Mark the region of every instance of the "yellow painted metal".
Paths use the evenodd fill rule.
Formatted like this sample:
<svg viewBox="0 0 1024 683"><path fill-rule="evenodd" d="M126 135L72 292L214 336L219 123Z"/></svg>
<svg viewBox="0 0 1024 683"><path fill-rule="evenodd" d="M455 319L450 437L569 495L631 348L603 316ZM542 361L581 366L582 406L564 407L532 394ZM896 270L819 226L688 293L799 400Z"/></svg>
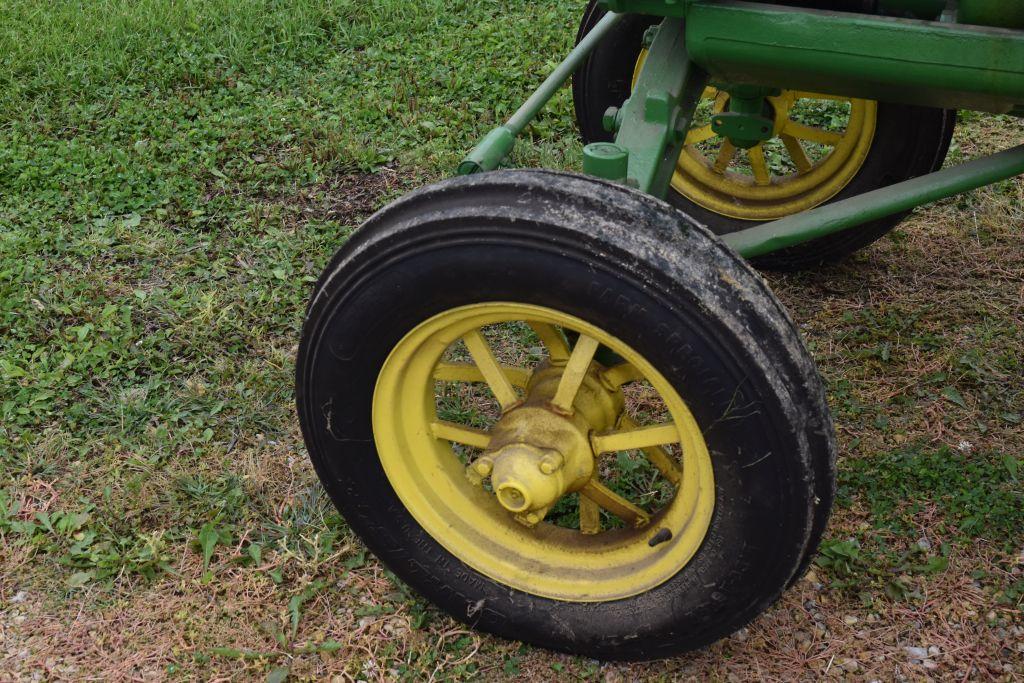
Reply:
<svg viewBox="0 0 1024 683"><path fill-rule="evenodd" d="M620 599L648 591L672 577L694 556L705 537L714 507L714 482L710 456L698 425L676 390L649 362L620 340L581 319L548 308L509 302L497 302L453 308L429 319L408 333L392 350L379 375L373 399L374 438L382 466L394 490L415 520L439 543L464 563L500 583L531 594L567 601L590 602ZM662 464L677 478L674 496L661 509L648 512L600 481L591 442L596 439L600 447L659 448L671 437L676 461ZM436 383L439 377L445 381L485 381L501 404L502 414L490 432L437 419ZM529 323L549 350L549 359L530 369L500 366L481 331L484 326L517 321ZM670 421L647 429L622 420L622 396L607 374L621 384L643 378L663 401ZM580 498L579 530L540 520L559 494L574 490ZM480 374L448 369L443 354L458 340L465 340ZM609 370L590 360L597 345L606 347L628 364ZM467 467L456 452L455 443L486 451ZM519 487L501 499L481 483L489 476L493 489L511 481ZM626 522L625 528L601 528L601 508ZM571 350L560 329L579 334ZM525 388L518 379L529 373ZM557 395L562 405L551 405Z"/></svg>
<svg viewBox="0 0 1024 683"><path fill-rule="evenodd" d="M765 142L745 151L750 174L731 170L742 161L742 154L729 140L718 138L709 125L697 126L689 131L671 185L674 190L705 209L733 218L755 221L774 220L819 206L835 196L849 184L861 169L874 141L877 117L877 105L874 101L783 89L778 96L768 97L774 116L774 136L781 141L797 171L781 175L772 173L765 157ZM843 132L830 131L804 124L791 118L794 109L801 100L827 100L848 102L850 106L848 121ZM712 113L720 113L727 108L729 94L710 87L705 90L704 100L713 100ZM813 163L801 141L832 148ZM646 51L642 51L634 71L634 83L646 56Z"/></svg>

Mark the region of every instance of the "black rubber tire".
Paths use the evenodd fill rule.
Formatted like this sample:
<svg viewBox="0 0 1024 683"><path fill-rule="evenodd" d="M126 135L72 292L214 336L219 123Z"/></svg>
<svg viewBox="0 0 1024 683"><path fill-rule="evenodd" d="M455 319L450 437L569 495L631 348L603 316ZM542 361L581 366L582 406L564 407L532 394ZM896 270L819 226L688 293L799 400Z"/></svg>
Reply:
<svg viewBox="0 0 1024 683"><path fill-rule="evenodd" d="M668 204L621 186L578 175L541 171L502 171L444 181L411 193L376 213L337 253L318 282L307 312L295 371L298 411L307 448L320 480L351 527L395 574L457 619L483 630L547 648L603 659L639 660L662 657L703 646L740 628L773 603L806 566L826 524L834 492L835 443L821 379L792 322L760 276L715 237ZM498 584L451 555L414 521L392 488L375 451L370 405L379 371L392 348L417 324L452 307L488 301L513 301L550 307L587 320L626 342L662 372L689 405L706 438L714 467L716 502L708 535L694 558L661 586L627 599L594 603L565 602L539 597Z"/></svg>
<svg viewBox="0 0 1024 683"><path fill-rule="evenodd" d="M838 201L940 169L948 151L956 121L956 111L879 102L875 140L862 167L850 183L829 202ZM635 63L640 52L644 32L659 20L654 16L630 15L625 17L597 47L573 77L573 97L579 129L584 142L609 141L614 137L602 127L602 116L609 106L620 106L629 95ZM841 259L881 238L908 215L908 210L840 233L753 259L755 266L768 270L792 271L812 268ZM674 190L669 190L668 201L708 227L719 236L754 226L760 222L731 218L703 208ZM579 28L577 42L591 30L604 13L594 0L590 1Z"/></svg>

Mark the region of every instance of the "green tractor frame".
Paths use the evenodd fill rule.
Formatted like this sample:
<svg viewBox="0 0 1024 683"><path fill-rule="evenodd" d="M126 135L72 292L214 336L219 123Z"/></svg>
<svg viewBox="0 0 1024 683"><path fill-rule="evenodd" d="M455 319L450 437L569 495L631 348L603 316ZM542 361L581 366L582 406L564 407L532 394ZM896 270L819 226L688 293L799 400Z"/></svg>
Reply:
<svg viewBox="0 0 1024 683"><path fill-rule="evenodd" d="M349 524L397 575L457 619L497 635L601 659L652 659L705 646L747 624L805 573L825 529L835 490L835 438L821 379L787 312L751 266L796 270L835 260L881 237L914 207L1024 173L1024 145L942 171L956 108L1024 116L1024 2L987 0L796 0L771 4L730 0L602 0L589 5L574 49L505 124L489 132L458 166L458 177L417 190L379 211L339 250L321 277L308 308L297 364L297 403L305 441L320 479ZM529 123L570 77L584 146L582 174L535 170L498 170ZM842 125L816 125L800 113L810 101L844 114Z"/></svg>

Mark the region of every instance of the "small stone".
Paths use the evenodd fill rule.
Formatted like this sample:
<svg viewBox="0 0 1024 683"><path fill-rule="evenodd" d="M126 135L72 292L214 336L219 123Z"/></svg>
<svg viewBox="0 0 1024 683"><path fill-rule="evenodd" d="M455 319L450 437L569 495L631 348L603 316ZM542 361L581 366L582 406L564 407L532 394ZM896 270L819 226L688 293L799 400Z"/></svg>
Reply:
<svg viewBox="0 0 1024 683"><path fill-rule="evenodd" d="M936 669L939 665L934 661L929 659L925 659L920 663L927 669L932 670Z"/></svg>
<svg viewBox="0 0 1024 683"><path fill-rule="evenodd" d="M746 641L749 636L749 628L741 628L735 633L733 637L737 640L741 641Z"/></svg>
<svg viewBox="0 0 1024 683"><path fill-rule="evenodd" d="M802 643L806 643L810 641L810 636L807 632L802 630L799 630L794 633L794 638L797 642Z"/></svg>
<svg viewBox="0 0 1024 683"><path fill-rule="evenodd" d="M993 610L989 611L986 615L986 620L990 622L995 622L997 618L997 613Z"/></svg>
<svg viewBox="0 0 1024 683"><path fill-rule="evenodd" d="M846 615L843 619L844 623L851 626L859 622L859 618L854 615Z"/></svg>
<svg viewBox="0 0 1024 683"><path fill-rule="evenodd" d="M859 670L860 666L859 662L855 659L851 658L846 658L840 665L842 669L848 672L855 672Z"/></svg>
<svg viewBox="0 0 1024 683"><path fill-rule="evenodd" d="M928 657L928 653L926 648L920 647L905 646L904 649L907 654L908 658L915 660L922 660Z"/></svg>
<svg viewBox="0 0 1024 683"><path fill-rule="evenodd" d="M927 651L930 658L935 658L941 655L941 649L938 647L933 645L928 647Z"/></svg>
<svg viewBox="0 0 1024 683"><path fill-rule="evenodd" d="M930 550L932 546L930 542L926 537L922 537L916 543L919 548L926 551Z"/></svg>
<svg viewBox="0 0 1024 683"><path fill-rule="evenodd" d="M26 601L28 597L27 591L20 591L10 598L10 602L15 604L22 603Z"/></svg>

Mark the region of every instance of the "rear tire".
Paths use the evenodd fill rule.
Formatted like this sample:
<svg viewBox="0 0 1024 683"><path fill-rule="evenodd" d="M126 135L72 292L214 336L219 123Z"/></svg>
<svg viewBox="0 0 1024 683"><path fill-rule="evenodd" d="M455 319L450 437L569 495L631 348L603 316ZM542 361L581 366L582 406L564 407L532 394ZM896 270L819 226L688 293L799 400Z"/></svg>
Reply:
<svg viewBox="0 0 1024 683"><path fill-rule="evenodd" d="M868 155L856 176L827 203L841 200L941 169L951 141L956 120L956 111L918 106L878 103L875 137ZM630 94L634 69L641 51L643 35L659 19L642 15L627 15L600 43L573 76L573 96L578 125L584 142L610 141L614 136L603 129L602 116L609 107L619 107ZM880 219L840 233L753 259L755 266L768 270L791 271L808 269L839 260L881 238L909 215L909 211ZM666 198L669 202L709 228L717 235L724 235L758 225L762 222L730 217L704 208L671 188ZM592 29L604 14L595 0L590 1L578 31L577 42Z"/></svg>
<svg viewBox="0 0 1024 683"><path fill-rule="evenodd" d="M706 645L743 626L774 602L805 567L819 540L833 499L835 443L823 387L812 360L784 310L758 275L703 228L665 203L621 186L576 175L539 171L503 171L449 180L418 190L377 212L337 253L316 285L303 330L296 370L298 411L309 454L321 481L352 528L394 573L458 620L485 631L551 649L604 659L639 660L669 656ZM382 434L374 431L377 382L392 353L415 330L449 311L490 302L510 302L549 309L593 325L645 358L686 403L712 456L714 505L704 538L693 556L658 585L616 600L554 599L506 585L477 570L443 533L430 533L410 511L383 463ZM522 560L543 573L544 554ZM607 533L652 534L651 528Z"/></svg>

